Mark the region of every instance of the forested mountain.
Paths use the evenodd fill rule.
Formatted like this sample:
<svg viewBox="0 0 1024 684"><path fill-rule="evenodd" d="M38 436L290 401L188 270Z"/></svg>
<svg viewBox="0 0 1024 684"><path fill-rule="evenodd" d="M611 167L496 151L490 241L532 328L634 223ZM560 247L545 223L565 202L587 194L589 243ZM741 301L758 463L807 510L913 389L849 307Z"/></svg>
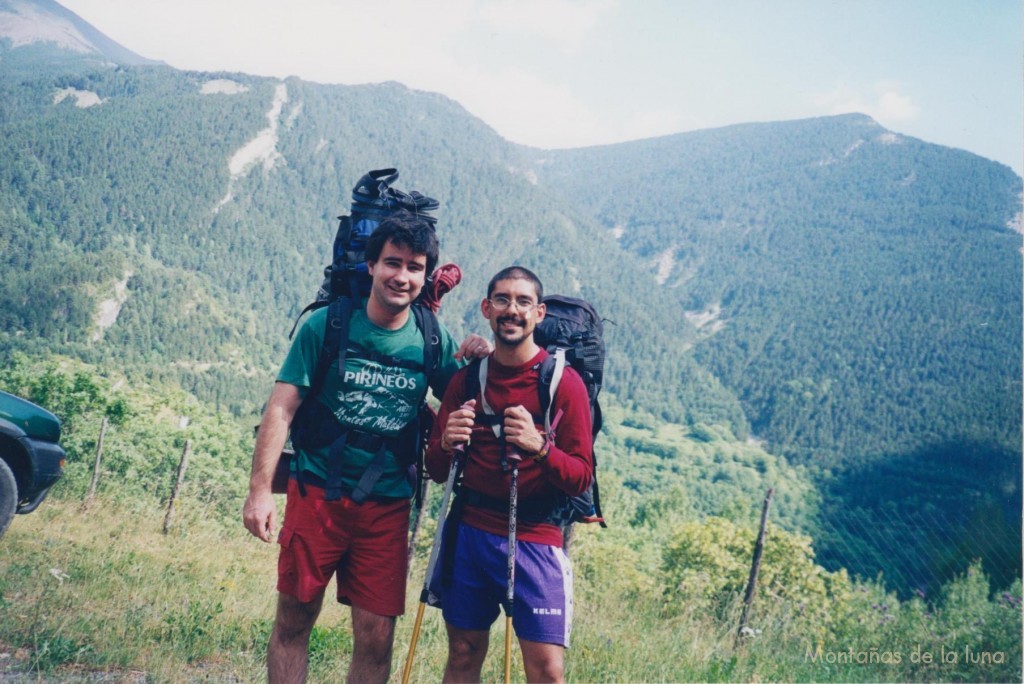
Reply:
<svg viewBox="0 0 1024 684"><path fill-rule="evenodd" d="M624 247L658 273L658 290L702 327L692 356L739 398L754 435L794 463L808 463L823 488L826 529L839 526L843 537L861 536L888 517L920 523L921 511L940 510L952 526L973 525L972 537L980 544L1011 545L1011 558L1019 556L1021 456L1021 180L1010 169L963 152L932 145L887 131L865 115L852 115L814 120L737 126L615 146L533 154L542 184L587 209ZM849 517L851 503L863 513L860 530L848 530L834 519ZM932 543L915 534L911 522L905 545L924 558L932 553L916 545ZM828 556L830 536L822 533L822 548Z"/></svg>
<svg viewBox="0 0 1024 684"><path fill-rule="evenodd" d="M861 114L815 120L739 126L609 147L536 154L542 183L589 210L603 226L618 233L620 245L658 270L660 291L696 318L708 318L694 356L740 397L755 434L790 456L829 468L839 460L863 458L984 433L993 443L1014 444L1020 441L1021 385L1021 236L1011 225L1019 220L1021 181L1011 170L972 155L893 134Z"/></svg>
<svg viewBox="0 0 1024 684"><path fill-rule="evenodd" d="M477 306L489 275L513 261L537 270L549 291L587 297L608 320L607 401L664 421L754 442L814 474L824 502L861 507L869 519L882 504L910 511L923 505L995 520L1019 551L1021 427L1021 179L994 161L894 134L863 115L745 125L583 150L541 151L510 144L452 100L392 83L357 87L177 70L35 43L25 46L0 29L0 359L54 353L118 367L130 377L169 381L235 416L249 416L264 400L296 314L313 298L329 253L338 214L347 210L351 187L368 169L396 166L400 185L438 198L442 260L460 264L465 280L446 300L440 316L457 335L484 330ZM45 9L48 3L0 2L0 17L17 5ZM657 444L664 461L678 452Z"/></svg>
<svg viewBox="0 0 1024 684"><path fill-rule="evenodd" d="M87 359L117 358L182 378L187 386L240 412L254 407L280 357L291 320L313 296L329 254L337 214L347 209L351 187L367 169L393 165L402 170L401 187L422 189L441 201L442 258L460 263L467 277L446 304L446 322L460 334L481 323L476 307L489 274L513 260L535 265L553 291L580 292L595 299L610 319L630 322L610 333L623 341L613 345L610 390L631 401L644 394L663 416L684 417L688 412L743 428L744 420L735 400L673 342L691 335L693 329L648 287L650 276L638 261L624 254L622 274L602 270L607 254L619 251L613 239L572 206L564 206L530 183L515 150L449 100L393 84L368 87L319 86L295 80L282 83L236 75L234 80L155 67L109 69L92 73L4 83L2 160L9 181L1 190L11 226L4 239L9 268L4 279L4 329L12 344L69 349ZM114 298L117 282L125 282L124 301L114 325L102 329L96 322L100 301ZM83 109L66 100L54 105L54 92L90 93L100 103ZM634 354L633 327L658 340ZM656 360L662 356L680 375L666 384ZM689 387L698 404L681 401L677 385ZM648 300L637 315L629 311L644 291Z"/></svg>

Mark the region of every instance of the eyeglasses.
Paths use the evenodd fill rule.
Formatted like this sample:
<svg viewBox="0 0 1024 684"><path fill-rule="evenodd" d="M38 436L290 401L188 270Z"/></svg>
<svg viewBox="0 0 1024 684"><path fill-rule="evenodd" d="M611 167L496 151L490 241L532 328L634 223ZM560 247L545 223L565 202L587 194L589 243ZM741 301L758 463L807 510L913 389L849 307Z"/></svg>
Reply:
<svg viewBox="0 0 1024 684"><path fill-rule="evenodd" d="M538 303L526 297L521 297L514 300L504 295L495 295L489 299L493 308L498 311L503 311L507 309L514 303L519 311L526 313L531 311L538 306Z"/></svg>

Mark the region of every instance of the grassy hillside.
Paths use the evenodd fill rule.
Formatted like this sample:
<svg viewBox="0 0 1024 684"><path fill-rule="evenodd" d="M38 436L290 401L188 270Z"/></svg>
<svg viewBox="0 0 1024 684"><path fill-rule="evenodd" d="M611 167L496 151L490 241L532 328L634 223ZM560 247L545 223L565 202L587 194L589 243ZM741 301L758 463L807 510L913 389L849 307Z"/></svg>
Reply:
<svg viewBox="0 0 1024 684"><path fill-rule="evenodd" d="M814 540L795 531L810 512L805 474L752 445L735 441L716 427L668 425L622 408L612 399L601 447L605 463L601 490L610 528L579 527L572 548L578 606L566 677L575 681L912 681L1015 681L1021 677L1021 581L997 586L976 564L928 595L902 600L880 583L851 579L846 572L828 572L814 562ZM0 386L50 406L64 421L68 471L38 511L16 519L0 544L0 638L0 672L4 677L31 676L47 681L92 678L168 682L260 680L273 613L276 547L252 539L239 523L252 430L175 389L125 383L121 374L58 359L38 364L21 358L0 373ZM352 645L346 610L328 605L312 637L312 681L336 681L347 664ZM747 639L736 647L740 598L747 580L762 495L770 485L778 491ZM440 499L439 487L433 487L411 574L407 616L398 623L394 679L403 663ZM416 681L437 678L443 666L446 639L438 612L428 613L415 660ZM188 439L193 453L168 534L161 532L182 446ZM98 497L85 503L102 418L107 418ZM964 654L955 662L910 660L913 650ZM485 666L485 680L499 679L502 665L498 646ZM985 664L967 659L966 650L989 657ZM501 620L491 642L501 645Z"/></svg>
<svg viewBox="0 0 1024 684"><path fill-rule="evenodd" d="M927 600L901 601L874 583L851 583L844 574L832 575L812 565L809 541L772 528L761 576L760 594L750 624L754 634L736 649L739 601L755 530L716 518L653 527L626 525L630 503L613 479L606 486L614 522L611 530L580 529L573 550L578 608L566 676L573 681L913 681L1013 681L1020 678L1020 583L992 595L987 579L977 567ZM181 500L171 535L160 534L164 511L154 498L113 501L107 493L86 508L63 491L30 516L18 519L5 537L0 572L0 601L8 618L0 623L0 651L11 656L1 661L6 676L29 675L49 682L83 677L162 682L257 681L263 677L266 641L272 624L275 548L250 538L235 519L191 497ZM347 664L352 648L347 611L328 604L312 636L311 681L337 681ZM439 612L428 609L414 662L416 681L436 679L444 666L445 638ZM407 616L399 621L393 679L404 663L428 548L421 543L411 575ZM483 677L489 681L501 678L502 621L497 621ZM911 662L913 649L936 654L931 663ZM965 649L990 658L984 665L966 660ZM956 663L938 661L942 650L962 654ZM421 539L429 539L434 525L427 521ZM522 681L517 650L514 680Z"/></svg>
<svg viewBox="0 0 1024 684"><path fill-rule="evenodd" d="M273 619L275 547L261 544L241 531L210 523L197 509L181 517L179 527L168 537L159 532L163 512L154 507L114 505L102 499L83 513L77 502L55 500L14 524L5 538L0 573L0 599L7 617L0 626L0 676L55 681L90 679L166 682L257 681L264 677L265 646ZM734 648L738 608L733 595L716 609L692 599L679 609L658 596L658 576L643 575L644 562L630 568L620 560L638 560L636 551L618 549L586 530L575 551L577 617L566 667L569 681L978 681L1015 681L1020 678L1019 615L1020 587L989 599L984 577L976 570L949 585L934 605L917 600L901 603L871 584L851 587L842 610L834 609L835 626L825 634L800 619L786 602L763 595L754 625L757 631L739 650ZM347 610L328 604L311 638L311 682L338 681L352 651ZM414 664L416 682L439 678L446 649L441 614L430 608L426 614ZM421 555L413 568L408 614L399 621L392 679L396 680L405 660L425 560ZM493 682L501 678L503 621L497 621L483 678ZM913 650L935 654L931 663L911 662ZM523 681L517 648L513 681ZM942 652L959 654L957 663L939 661ZM968 661L967 648L976 659L987 657L986 663Z"/></svg>

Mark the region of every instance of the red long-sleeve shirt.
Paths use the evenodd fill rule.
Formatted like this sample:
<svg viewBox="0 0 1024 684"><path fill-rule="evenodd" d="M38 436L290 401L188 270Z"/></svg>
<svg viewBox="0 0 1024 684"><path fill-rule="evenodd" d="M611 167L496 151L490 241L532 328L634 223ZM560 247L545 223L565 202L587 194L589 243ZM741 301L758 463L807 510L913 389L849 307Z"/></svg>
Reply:
<svg viewBox="0 0 1024 684"><path fill-rule="evenodd" d="M587 391L579 375L567 365L553 401L550 414L554 418L560 409L563 414L555 430L555 441L547 458L538 464L526 455L519 464L518 499L520 505L532 499L553 497L560 490L571 497L582 493L590 486L593 473L592 458L591 419ZM523 405L535 418L538 431L544 431L538 389L539 365L548 355L542 348L530 361L515 367L503 366L490 356L485 397L496 415L501 416L508 406ZM508 502L511 474L502 471L500 443L491 428L478 423L474 426L463 474L463 485L489 496ZM467 367L456 372L449 384L435 422L425 457L426 471L436 482L446 482L453 454L441 450L440 439L449 415L471 397L464 396ZM499 535L508 534L508 513L466 505L463 520L466 524ZM561 529L554 525L517 520L517 538L527 541L562 546ZM481 398L477 394L476 411L482 412Z"/></svg>

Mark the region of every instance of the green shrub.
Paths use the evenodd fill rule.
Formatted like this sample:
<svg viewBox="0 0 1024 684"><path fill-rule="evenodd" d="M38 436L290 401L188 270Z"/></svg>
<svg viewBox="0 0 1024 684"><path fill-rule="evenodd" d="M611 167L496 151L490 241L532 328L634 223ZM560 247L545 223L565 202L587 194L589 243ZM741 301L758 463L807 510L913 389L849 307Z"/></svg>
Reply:
<svg viewBox="0 0 1024 684"><path fill-rule="evenodd" d="M729 605L745 590L749 577L757 533L754 528L740 526L719 516L700 521L684 523L676 527L662 554L662 581L667 614L678 613L682 606L698 606L722 616ZM814 555L810 538L772 527L768 531L757 582L757 611L765 615L769 606L774 616L789 615L800 625L812 625L821 631L840 613L850 585L845 573L830 573L814 563Z"/></svg>

